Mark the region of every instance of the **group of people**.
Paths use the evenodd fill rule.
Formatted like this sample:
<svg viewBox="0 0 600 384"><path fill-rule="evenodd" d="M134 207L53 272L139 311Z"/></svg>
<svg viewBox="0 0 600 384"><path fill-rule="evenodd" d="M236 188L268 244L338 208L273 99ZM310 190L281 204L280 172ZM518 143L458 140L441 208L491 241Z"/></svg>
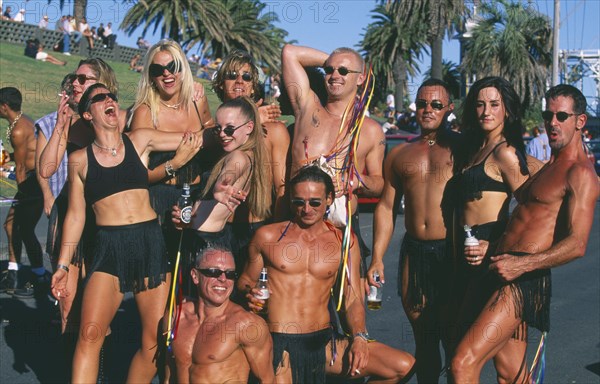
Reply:
<svg viewBox="0 0 600 384"><path fill-rule="evenodd" d="M1 16L2 20L11 21L22 23L24 23L26 10L24 9L20 9L13 17L11 14L13 9L9 6L7 6Z"/></svg>
<svg viewBox="0 0 600 384"><path fill-rule="evenodd" d="M444 365L455 382L477 381L483 364L493 357L501 381L525 382L527 374L522 368L529 325L548 332L550 269L584 255L599 190L594 170L583 154L579 132L586 124L585 99L577 89L562 84L549 90L544 115L552 156L546 166L525 155L519 98L507 81L496 77L481 79L473 85L465 102L459 135L444 128L444 116L454 108L446 83L431 78L420 85L415 102L420 138L394 148L384 160L385 138L379 123L365 116L364 90L373 84L362 56L350 48L339 48L330 54L308 47L285 45L282 52L282 77L296 121L289 129L279 120L278 106L262 104L257 65L249 53L235 49L222 62L211 85L222 103L212 115L203 88L196 83L185 55L178 43L165 39L150 47L145 57L134 106L124 111L118 103L118 85L112 68L100 59L85 59L63 80L57 110L34 123L21 112L20 92L13 88L0 90L0 116L9 120L19 185L12 228L28 231L43 211L49 216L47 251L54 265L51 292L59 302L65 342L77 341L65 351L72 382L92 382L97 379L102 349L111 332L110 325L127 291L134 294L142 325L140 347L129 366L128 382L150 382L164 362L164 382L212 382L247 381L251 373L261 382L324 382L327 375L353 379L368 377L371 382L401 382L416 372L418 382L437 382ZM368 334L364 304L367 284L376 285L375 272L385 281L383 259L391 239L399 200L404 195L406 232L399 261L398 292L415 334L416 356L372 340ZM360 234L357 196L382 197L375 210L373 256ZM33 295L46 281L41 249L34 236L27 248L33 270ZM308 67L323 67L324 102L310 87ZM270 279L269 309L254 286L265 268ZM503 329L494 343L481 338L482 331L490 322ZM177 204L183 189L191 191L191 213ZM6 287L18 266L16 250L1 285ZM542 235L527 230L533 221L551 229ZM464 227L480 241L466 247ZM190 296L173 311L171 303L183 294ZM520 203L510 216L508 206L513 195ZM445 349L446 362L441 358L440 341ZM26 205L31 212L19 213Z"/></svg>

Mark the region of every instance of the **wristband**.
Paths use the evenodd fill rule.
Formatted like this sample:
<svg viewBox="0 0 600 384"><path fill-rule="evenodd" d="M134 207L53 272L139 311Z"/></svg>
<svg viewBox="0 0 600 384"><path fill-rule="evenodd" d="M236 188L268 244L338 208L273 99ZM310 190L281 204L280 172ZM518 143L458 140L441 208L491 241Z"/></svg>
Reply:
<svg viewBox="0 0 600 384"><path fill-rule="evenodd" d="M63 264L57 264L57 270L60 269L61 269L67 272L68 274L69 272L69 267Z"/></svg>
<svg viewBox="0 0 600 384"><path fill-rule="evenodd" d="M376 340L372 338L371 338L367 332L359 332L355 334L354 333L353 339L360 338L361 338L368 342L372 342Z"/></svg>
<svg viewBox="0 0 600 384"><path fill-rule="evenodd" d="M176 176L176 172L172 165L171 165L170 161L166 161L164 167L165 165L165 170L166 174L170 177L174 177Z"/></svg>

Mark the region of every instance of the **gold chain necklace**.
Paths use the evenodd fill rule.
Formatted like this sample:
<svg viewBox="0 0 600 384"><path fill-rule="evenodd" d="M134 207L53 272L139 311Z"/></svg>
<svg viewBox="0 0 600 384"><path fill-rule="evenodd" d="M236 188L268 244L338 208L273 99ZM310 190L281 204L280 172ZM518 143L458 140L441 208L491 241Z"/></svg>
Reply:
<svg viewBox="0 0 600 384"><path fill-rule="evenodd" d="M104 147L100 145L94 139L93 144L95 145L99 148L103 150L109 151L113 157L116 157L117 156L117 152L123 142L123 140L121 136L119 144L117 145L118 146L113 148L109 147Z"/></svg>
<svg viewBox="0 0 600 384"><path fill-rule="evenodd" d="M21 111L14 120L10 123L6 133L8 142L12 142L11 139L12 132L17 123L21 117L23 113L22 111Z"/></svg>
<svg viewBox="0 0 600 384"><path fill-rule="evenodd" d="M178 109L182 102L181 102L174 104L168 104L164 102L161 100L159 100L161 104L162 104L168 108L174 109Z"/></svg>

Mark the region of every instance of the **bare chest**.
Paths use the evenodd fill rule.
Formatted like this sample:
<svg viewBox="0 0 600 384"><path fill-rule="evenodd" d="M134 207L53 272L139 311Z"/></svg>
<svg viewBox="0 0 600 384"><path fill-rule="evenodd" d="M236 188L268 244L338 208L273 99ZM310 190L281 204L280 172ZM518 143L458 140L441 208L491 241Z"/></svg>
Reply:
<svg viewBox="0 0 600 384"><path fill-rule="evenodd" d="M219 322L205 321L199 328L192 346L192 362L195 364L209 364L223 362L229 359L235 354L242 350L239 341L239 335L240 329L237 329L238 325L234 322Z"/></svg>
<svg viewBox="0 0 600 384"><path fill-rule="evenodd" d="M395 174L399 176L404 185L413 185L417 184L443 187L452 176L452 162L450 150L436 146L431 147L425 143L419 143L409 147L399 155L393 165Z"/></svg>

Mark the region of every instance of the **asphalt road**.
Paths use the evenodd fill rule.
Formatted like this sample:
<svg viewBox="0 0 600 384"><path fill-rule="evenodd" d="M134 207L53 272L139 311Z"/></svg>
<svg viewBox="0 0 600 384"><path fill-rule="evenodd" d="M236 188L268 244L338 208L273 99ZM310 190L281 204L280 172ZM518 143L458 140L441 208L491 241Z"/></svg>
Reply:
<svg viewBox="0 0 600 384"><path fill-rule="evenodd" d="M597 202L592 232L585 257L553 271L553 293L551 311L551 330L547 342L545 382L550 384L579 383L600 383L600 203ZM59 332L57 325L51 321L57 311L50 300L17 300L5 294L0 294L0 316L2 320L0 336L0 383L52 383L60 381L62 352L58 346ZM403 311L400 299L396 294L398 257L401 240L404 233L403 216L399 214L393 239L385 258L386 280L382 310L368 312L367 326L371 336L385 343L414 353L414 343L411 327ZM112 383L124 382L129 361L137 348L139 337L139 321L132 295L127 295L112 325L113 333L112 347L106 357L106 367ZM368 245L372 243L372 213L361 213L361 229ZM529 338L528 359L530 364L541 335L535 330L531 330ZM6 268L6 238L3 230L0 239L0 259L2 269ZM492 364L487 364L481 378L483 383L496 382ZM36 230L40 240L44 244L46 235L46 220L42 218ZM0 219L4 220L9 206L1 205L0 210ZM530 230L543 231L543 227ZM447 381L442 377L439 382ZM417 383L414 378L409 382ZM24 263L28 262L24 255Z"/></svg>

